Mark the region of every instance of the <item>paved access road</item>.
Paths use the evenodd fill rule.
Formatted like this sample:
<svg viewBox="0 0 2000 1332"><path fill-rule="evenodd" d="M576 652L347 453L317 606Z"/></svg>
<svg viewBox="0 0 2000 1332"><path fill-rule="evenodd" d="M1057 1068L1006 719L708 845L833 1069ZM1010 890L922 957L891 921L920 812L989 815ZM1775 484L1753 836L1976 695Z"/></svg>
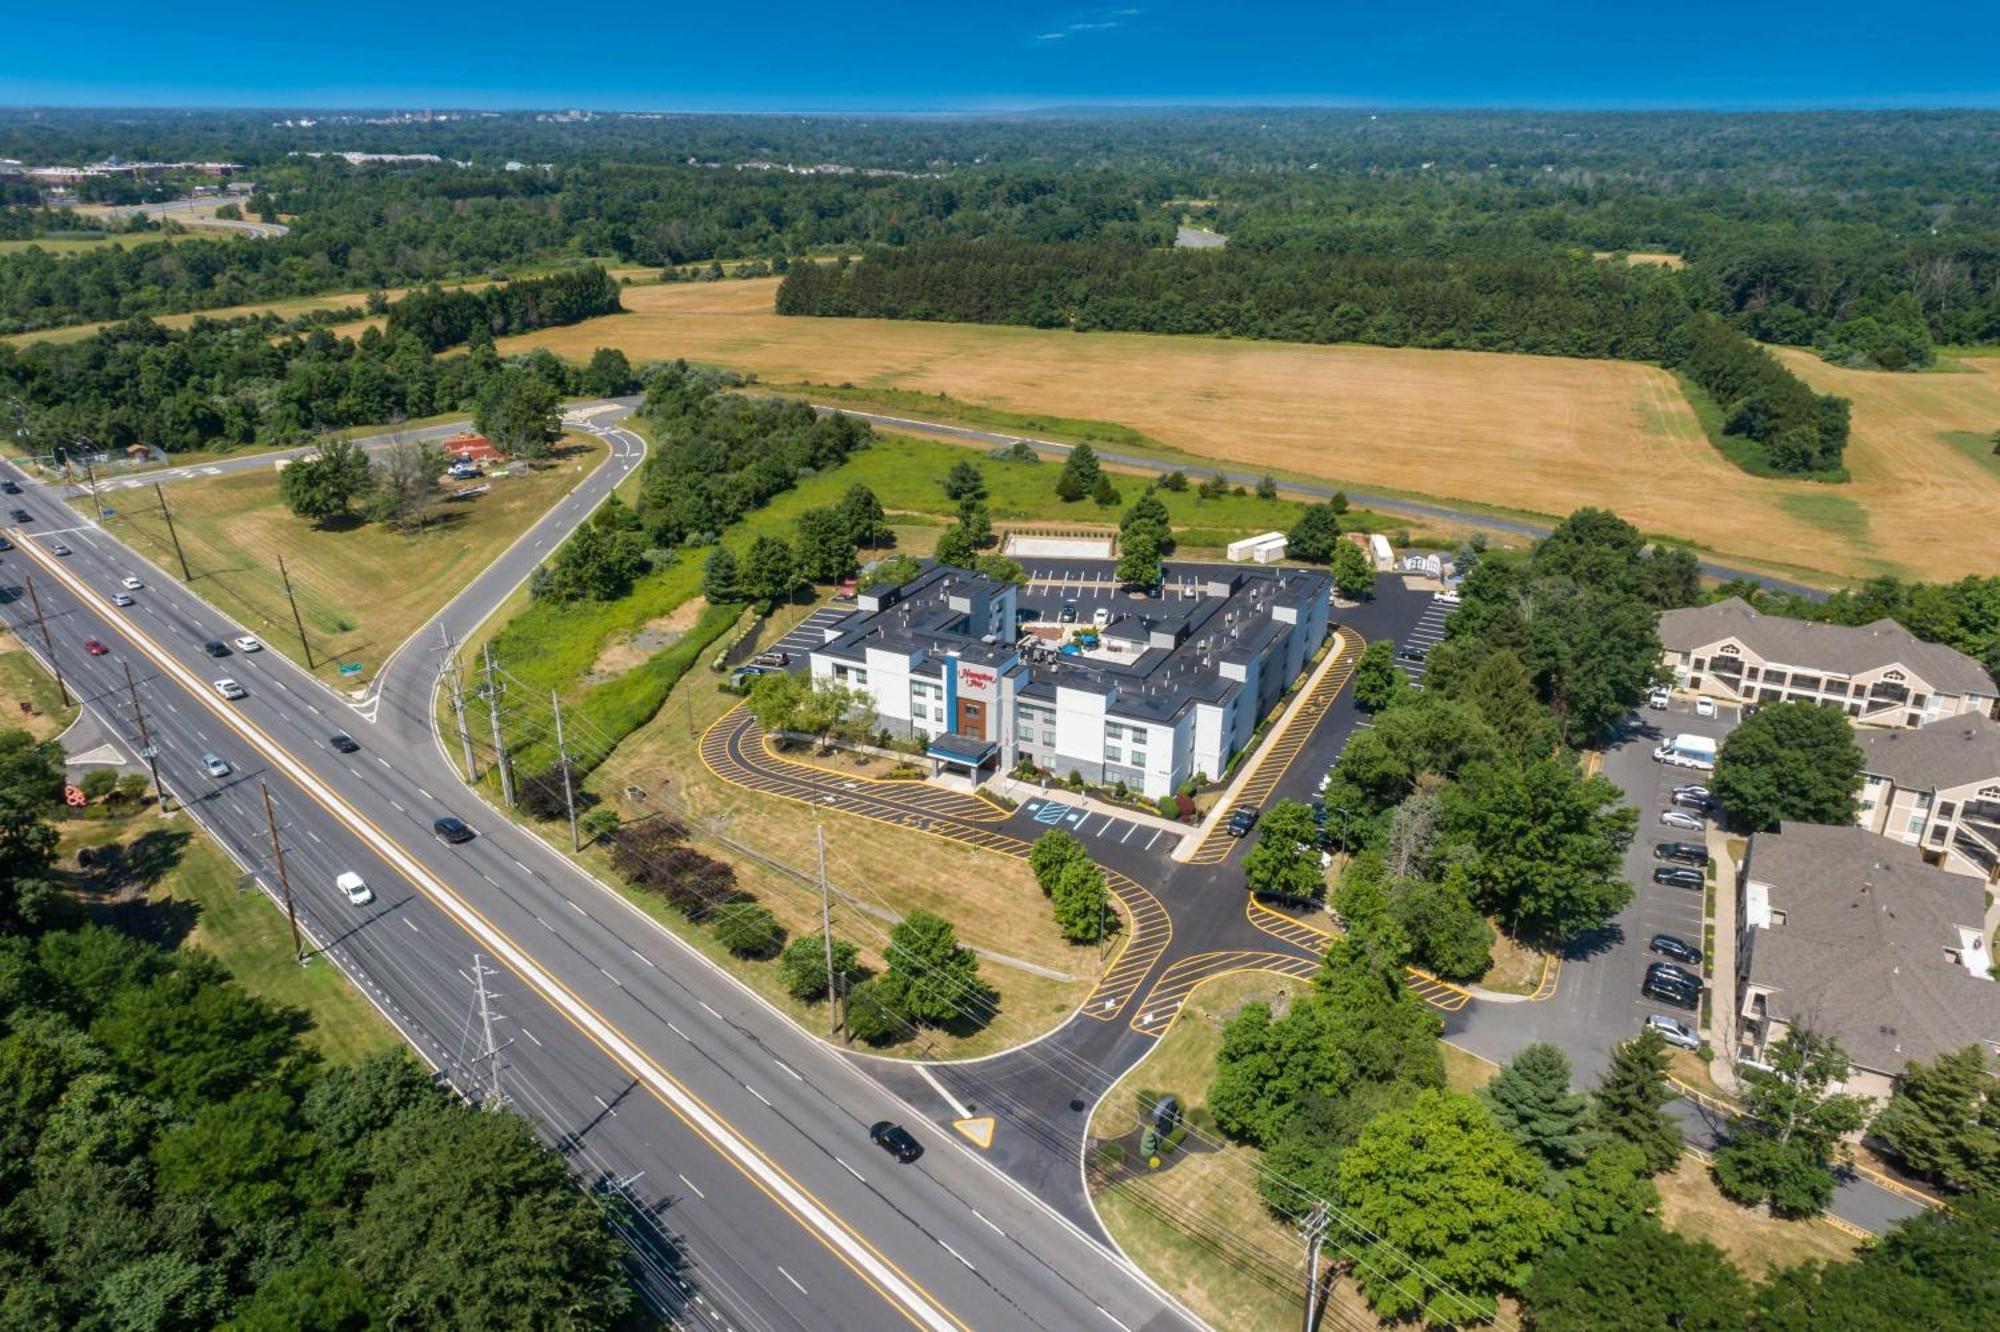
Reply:
<svg viewBox="0 0 2000 1332"><path fill-rule="evenodd" d="M103 210L109 215L141 214L156 218L175 218L196 231L210 229L232 231L250 238L271 238L286 235L290 226L280 223L268 223L252 219L234 220L205 216L198 219L189 216L198 210L233 201L243 208L245 200L232 197L225 198L184 199Z"/></svg>
<svg viewBox="0 0 2000 1332"><path fill-rule="evenodd" d="M166 783L268 892L277 888L261 798L270 787L292 891L319 965L339 965L461 1090L482 1097L495 1067L471 1027L478 956L497 1017L499 1094L532 1118L583 1175L623 1187L646 1254L645 1290L676 1319L714 1327L1169 1328L1187 1325L1168 1301L949 1136L927 1133L923 1160L899 1167L867 1141L869 1122L913 1117L889 1092L760 1002L540 841L487 810L462 788L431 732L429 698L438 663L420 644L385 666L371 698L353 707L272 650L211 661L198 645L243 631L31 481L20 501L37 519L6 534L25 550L0 555L1 617L29 643L41 641L24 588L32 572L58 663L108 734L134 734L123 668L128 663ZM639 459L638 437L601 423L615 454L438 618L460 634L484 616ZM432 819L447 811L467 819L479 835L455 848L431 836ZM352 908L332 885L344 870L358 871L377 893L370 907ZM129 609L108 601L128 573L142 582ZM227 674L248 696L227 703L209 683ZM232 773L212 780L201 767L204 752L226 759ZM341 755L328 742L335 730L352 733L361 750ZM85 637L103 640L109 655L85 656Z"/></svg>

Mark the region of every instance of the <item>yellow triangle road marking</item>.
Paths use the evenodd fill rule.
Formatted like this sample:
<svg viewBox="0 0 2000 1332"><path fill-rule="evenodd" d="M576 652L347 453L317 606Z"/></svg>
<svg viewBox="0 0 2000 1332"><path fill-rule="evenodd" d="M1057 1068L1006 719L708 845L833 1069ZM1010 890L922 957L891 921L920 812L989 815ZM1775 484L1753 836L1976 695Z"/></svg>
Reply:
<svg viewBox="0 0 2000 1332"><path fill-rule="evenodd" d="M996 1121L993 1115L954 1120L953 1125L964 1137L983 1150L990 1148L994 1135Z"/></svg>

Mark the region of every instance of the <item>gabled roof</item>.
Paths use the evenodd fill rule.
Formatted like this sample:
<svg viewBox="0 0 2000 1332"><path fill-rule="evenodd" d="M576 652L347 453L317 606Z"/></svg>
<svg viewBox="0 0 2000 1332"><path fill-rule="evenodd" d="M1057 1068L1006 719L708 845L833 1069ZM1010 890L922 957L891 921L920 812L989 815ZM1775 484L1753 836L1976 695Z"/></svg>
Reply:
<svg viewBox="0 0 2000 1332"><path fill-rule="evenodd" d="M1989 780L2000 781L2000 724L1977 712L1937 720L1918 729L1858 730L1855 735L1862 751L1864 772L1890 778L1901 788L1921 790L1947 789Z"/></svg>
<svg viewBox="0 0 2000 1332"><path fill-rule="evenodd" d="M1725 639L1735 639L1766 660L1848 676L1895 664L1906 666L1936 689L2000 696L2000 687L1976 659L1943 645L1925 642L1891 618L1856 627L1821 623L1761 613L1740 598L1732 597L1708 606L1669 610L1660 616L1659 633L1664 649L1673 652L1691 651Z"/></svg>

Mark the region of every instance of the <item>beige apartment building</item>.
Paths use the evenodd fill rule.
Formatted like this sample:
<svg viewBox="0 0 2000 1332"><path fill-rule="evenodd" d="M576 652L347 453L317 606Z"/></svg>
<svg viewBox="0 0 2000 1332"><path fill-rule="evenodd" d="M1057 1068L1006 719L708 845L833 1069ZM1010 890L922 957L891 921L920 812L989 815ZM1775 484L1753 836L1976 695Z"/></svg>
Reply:
<svg viewBox="0 0 2000 1332"><path fill-rule="evenodd" d="M1985 895L1978 882L1928 864L1915 849L1854 826L1791 825L1752 837L1739 871L1735 975L1716 975L1716 1002L1736 1015L1734 1057L1760 1062L1785 1031L1798 1025L1837 1039L1853 1064L1846 1090L1885 1100L1910 1059L1927 1060L1974 1043L2000 1054L2000 985L1989 976L1991 961L1984 933Z"/></svg>
<svg viewBox="0 0 2000 1332"><path fill-rule="evenodd" d="M1667 664L1679 688L1732 703L1813 702L1841 708L1858 726L1912 728L1968 714L1994 717L2000 686L1977 660L1946 646L1925 642L1889 618L1858 627L1816 623L1760 613L1738 597L1707 606L1666 611L1660 618L1659 631Z"/></svg>
<svg viewBox="0 0 2000 1332"><path fill-rule="evenodd" d="M1969 712L1915 729L1858 731L1857 737L1864 759L1857 823L1863 828L1918 848L1925 860L1953 873L1971 876L1986 884L2000 884L2000 722Z"/></svg>

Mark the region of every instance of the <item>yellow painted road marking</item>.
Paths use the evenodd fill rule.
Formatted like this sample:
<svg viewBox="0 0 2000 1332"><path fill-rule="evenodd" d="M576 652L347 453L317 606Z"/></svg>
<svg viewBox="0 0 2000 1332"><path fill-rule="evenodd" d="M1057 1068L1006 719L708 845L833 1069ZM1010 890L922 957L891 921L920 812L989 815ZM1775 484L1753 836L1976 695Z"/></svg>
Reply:
<svg viewBox="0 0 2000 1332"><path fill-rule="evenodd" d="M989 1115L955 1120L952 1126L962 1135L982 1150L990 1148L994 1138L996 1118Z"/></svg>
<svg viewBox="0 0 2000 1332"><path fill-rule="evenodd" d="M106 620L216 716L287 775L300 790L363 841L494 954L598 1048L633 1075L662 1103L911 1323L933 1329L970 1330L917 1283L703 1101L644 1054L637 1045L583 1001L365 815L357 811L264 730L235 709L221 705L213 690L73 574L27 542L20 543L47 572Z"/></svg>

